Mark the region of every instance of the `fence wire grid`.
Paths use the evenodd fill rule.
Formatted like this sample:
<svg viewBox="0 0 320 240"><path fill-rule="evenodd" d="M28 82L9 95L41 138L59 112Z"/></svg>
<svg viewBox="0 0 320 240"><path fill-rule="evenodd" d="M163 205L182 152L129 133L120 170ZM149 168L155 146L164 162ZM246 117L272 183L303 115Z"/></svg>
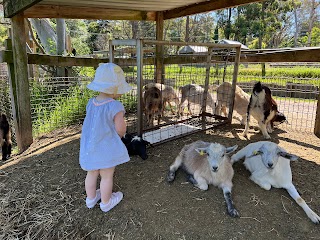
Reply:
<svg viewBox="0 0 320 240"><path fill-rule="evenodd" d="M59 128L75 124L81 124L85 116L85 107L89 98L96 94L85 87L93 79L88 77L69 77L59 78L53 77L51 78L30 78L31 110L33 129L33 133L35 137L53 130ZM237 83L246 93L251 94L253 83L260 81L270 87L273 95L278 105L278 109L286 116L289 124L283 123L278 127L288 132L302 132L308 134L313 134L316 115L317 101L320 85L320 79L316 78L261 77L262 76L247 76L239 73ZM191 83L195 83L202 84L198 80L204 78L203 66L192 66L194 70L190 71L191 66L175 64L170 64L165 66L164 84L175 87L177 91L180 86ZM129 64L121 66L125 72L127 81L133 86L133 90L127 94L121 97L127 113L126 118L128 126L128 132L135 133L137 130L136 118L137 114L137 92L136 83L137 69ZM231 73L233 68L229 63L227 66L220 64L211 67L210 76L209 91L215 103L216 100L216 87L224 81L232 82L232 77ZM14 126L12 118L12 109L10 95L10 91L7 74L0 76L0 111L5 113L9 116L12 129L12 136L14 144L16 144ZM149 81L154 81L154 66L144 66L144 73L143 77L146 83ZM176 115L170 113L170 107L166 106L165 118L176 118ZM192 106L192 110L198 114L199 108ZM179 102L182 94L178 92ZM173 104L174 110L177 111L177 106ZM208 107L209 112L214 111Z"/></svg>

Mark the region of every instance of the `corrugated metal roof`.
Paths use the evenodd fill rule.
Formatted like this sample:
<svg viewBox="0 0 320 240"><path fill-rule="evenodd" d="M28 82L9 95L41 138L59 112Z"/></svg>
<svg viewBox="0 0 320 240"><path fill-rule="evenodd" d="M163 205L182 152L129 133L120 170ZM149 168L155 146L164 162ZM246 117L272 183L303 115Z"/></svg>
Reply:
<svg viewBox="0 0 320 240"><path fill-rule="evenodd" d="M238 41L223 39L221 40L217 43L228 44L241 44L241 49L248 50L249 48L245 45Z"/></svg>
<svg viewBox="0 0 320 240"><path fill-rule="evenodd" d="M208 51L207 47L201 46L196 46L188 45L183 47L179 50L179 54L197 53L206 53Z"/></svg>

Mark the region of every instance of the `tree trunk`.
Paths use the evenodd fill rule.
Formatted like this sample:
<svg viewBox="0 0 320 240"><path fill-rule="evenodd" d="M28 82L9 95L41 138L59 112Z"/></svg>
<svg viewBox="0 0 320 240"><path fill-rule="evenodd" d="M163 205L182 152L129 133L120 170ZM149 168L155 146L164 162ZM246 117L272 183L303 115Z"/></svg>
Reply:
<svg viewBox="0 0 320 240"><path fill-rule="evenodd" d="M45 50L48 55L53 49L50 48L52 43L56 44L57 38L56 33L49 23L47 19L39 19L29 18L30 21L35 30L36 31L41 43L44 47Z"/></svg>
<svg viewBox="0 0 320 240"><path fill-rule="evenodd" d="M262 49L262 45L263 35L265 27L265 20L264 16L265 10L265 2L262 2L261 21L261 26L262 26L260 30L259 39L259 48ZM262 63L261 66L262 73L262 77L265 77L266 73L265 67L265 63Z"/></svg>
<svg viewBox="0 0 320 240"><path fill-rule="evenodd" d="M138 22L136 21L131 21L132 31L132 37L133 39L137 39L139 37L139 33Z"/></svg>
<svg viewBox="0 0 320 240"><path fill-rule="evenodd" d="M186 21L186 29L185 38L185 42L189 42L190 27L190 20L189 16L187 16Z"/></svg>
<svg viewBox="0 0 320 240"><path fill-rule="evenodd" d="M311 8L310 13L310 18L308 31L309 33L308 37L307 46L310 47L311 45L311 41L312 29L314 24L315 16L316 5L315 0L312 0Z"/></svg>
<svg viewBox="0 0 320 240"><path fill-rule="evenodd" d="M60 18L58 18L57 20L56 18L57 24L56 23L57 41L57 55L63 55L65 51L66 41L65 42L66 36L66 27L65 20ZM63 67L57 67L57 76L60 77L65 77L65 68Z"/></svg>
<svg viewBox="0 0 320 240"><path fill-rule="evenodd" d="M292 3L293 3L294 11L294 15L295 27L294 42L294 47L297 47L298 33L299 29L298 28L298 24L297 11L297 7L295 1L296 0L293 0Z"/></svg>

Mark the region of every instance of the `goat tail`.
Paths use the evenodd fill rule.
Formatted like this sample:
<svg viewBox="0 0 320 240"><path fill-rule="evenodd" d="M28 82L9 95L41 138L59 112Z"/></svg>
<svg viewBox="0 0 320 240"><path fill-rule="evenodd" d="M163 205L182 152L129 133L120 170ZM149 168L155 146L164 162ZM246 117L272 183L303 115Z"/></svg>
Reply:
<svg viewBox="0 0 320 240"><path fill-rule="evenodd" d="M170 183L171 182L175 179L175 174L178 169L182 164L182 158L180 153L176 158L174 162L170 167L167 177L167 181Z"/></svg>
<svg viewBox="0 0 320 240"><path fill-rule="evenodd" d="M305 201L300 195L293 184L290 185L290 186L286 188L286 189L291 197L295 200L298 205L304 210L307 215L311 220L313 222L317 224L319 224L320 222L320 217L309 207Z"/></svg>

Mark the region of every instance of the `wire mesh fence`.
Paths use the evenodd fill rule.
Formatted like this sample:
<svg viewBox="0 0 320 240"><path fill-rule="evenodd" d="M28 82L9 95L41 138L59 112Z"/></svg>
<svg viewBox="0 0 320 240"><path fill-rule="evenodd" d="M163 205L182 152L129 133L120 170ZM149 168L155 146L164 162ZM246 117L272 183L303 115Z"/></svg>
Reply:
<svg viewBox="0 0 320 240"><path fill-rule="evenodd" d="M79 77L52 78L48 77L30 78L31 115L34 137L58 128L74 124L81 124L85 116L85 107L89 98L96 94L86 88L87 83L91 81L91 77ZM246 67L242 68L238 76L237 85L250 95L255 82L260 81L270 87L279 109L287 118L289 124L282 123L279 127L288 132L302 132L307 134L312 134L314 130L317 104L317 98L319 94L320 78L279 77L269 76L265 77L245 75ZM189 113L188 106L183 104L182 116L178 115L180 105L182 97L181 87L189 85L198 85L203 89L207 71L204 63L174 63L175 59L169 55L164 58L173 63L165 64L161 77L164 85L172 87L177 96L178 102L174 98L170 101L172 108L167 102L161 122L163 127L167 127L168 131L162 131L163 136L170 135L172 131L178 131L179 135L197 130L202 129L201 114L201 104L204 95L194 94L189 96L191 113ZM119 54L115 54L115 58L121 58L121 66L124 70L127 82L134 88L128 93L120 98L126 108L126 119L129 133L134 133L138 132L138 98L137 67L133 64L132 59L136 62L134 55L130 53L125 54L119 50ZM216 89L223 81L232 82L233 64L227 61L223 63L215 63L211 65L209 74L208 95L213 98L207 97L206 112L215 114L215 105L217 100ZM12 113L8 76L3 74L0 78L0 111L5 113L9 117L12 130L12 138L15 145L15 134ZM142 70L143 87L154 82L157 76L155 68L156 63L152 51L144 53L144 61L150 61L150 64L145 64ZM156 126L147 126L146 117L143 113L143 124L145 132L158 130ZM207 124L213 124L219 122L218 118L207 117ZM183 56L184 61L191 61L194 56ZM169 126L174 124L175 128ZM129 52L135 50L132 48Z"/></svg>
<svg viewBox="0 0 320 240"><path fill-rule="evenodd" d="M237 45L197 44L200 46L191 46L187 43L180 43L157 41L125 40L116 40L111 43L112 54L111 59L125 69L129 68L136 69L133 86L137 100L137 114L132 117L134 125L138 127L137 133L142 134L150 143L157 143L166 141L199 131L218 126L219 124L226 123L227 117L216 116L215 113L213 88L209 88L210 82L216 81L218 78L216 71L211 71L212 66L225 66L226 61L231 51L236 52ZM210 62L213 55L216 59L214 63ZM236 73L232 76L236 78Z"/></svg>
<svg viewBox="0 0 320 240"><path fill-rule="evenodd" d="M281 124L281 129L289 131L296 131L309 133L313 133L315 124L317 104L317 99L319 94L320 84L320 78L314 78L292 77L274 76L246 75L247 71L246 70L248 66L243 66L238 76L237 85L250 95L254 84L259 81L270 88L273 96L278 105L278 110L286 116L288 123ZM251 64L249 69L256 68L260 68L261 64ZM225 81L229 81L231 80L229 72L225 76ZM272 64L266 64L268 72L272 70ZM316 71L316 68L310 68L310 71Z"/></svg>

